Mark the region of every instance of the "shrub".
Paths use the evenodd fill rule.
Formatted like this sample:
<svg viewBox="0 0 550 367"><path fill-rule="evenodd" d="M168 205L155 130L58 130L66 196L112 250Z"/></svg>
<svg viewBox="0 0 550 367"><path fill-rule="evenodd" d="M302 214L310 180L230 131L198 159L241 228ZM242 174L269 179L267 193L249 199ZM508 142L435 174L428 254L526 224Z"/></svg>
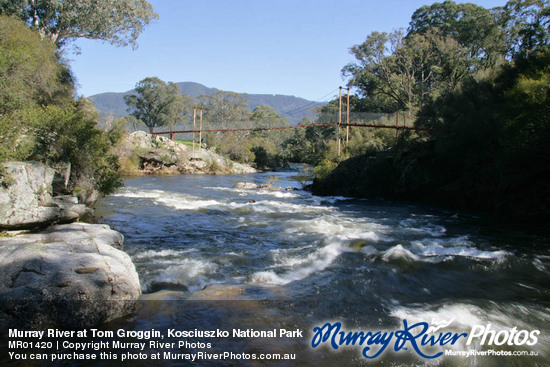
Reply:
<svg viewBox="0 0 550 367"><path fill-rule="evenodd" d="M80 110L77 101L71 106L65 109L54 106L30 109L24 113L22 117L32 127L34 138L34 149L32 158L51 165L62 162L70 162L72 167L71 182L74 188L75 180L88 177L93 187L103 194L109 194L122 185L118 173L118 158L109 153L111 145L109 138L106 133L95 127L95 121L86 115L85 111Z"/></svg>
<svg viewBox="0 0 550 367"><path fill-rule="evenodd" d="M318 165L314 167L313 171L317 180L323 180L339 165L335 162L331 160L325 159Z"/></svg>

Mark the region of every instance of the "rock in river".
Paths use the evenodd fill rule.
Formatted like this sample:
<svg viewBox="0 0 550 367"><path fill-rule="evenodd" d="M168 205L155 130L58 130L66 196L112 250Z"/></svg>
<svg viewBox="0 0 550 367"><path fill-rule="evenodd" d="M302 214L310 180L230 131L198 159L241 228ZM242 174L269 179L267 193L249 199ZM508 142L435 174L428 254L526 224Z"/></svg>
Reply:
<svg viewBox="0 0 550 367"><path fill-rule="evenodd" d="M87 327L127 315L133 311L141 294L139 279L135 267L127 253L120 250L124 236L105 225L75 223L53 226L40 233L32 233L0 238L0 327L16 326L79 328Z"/></svg>

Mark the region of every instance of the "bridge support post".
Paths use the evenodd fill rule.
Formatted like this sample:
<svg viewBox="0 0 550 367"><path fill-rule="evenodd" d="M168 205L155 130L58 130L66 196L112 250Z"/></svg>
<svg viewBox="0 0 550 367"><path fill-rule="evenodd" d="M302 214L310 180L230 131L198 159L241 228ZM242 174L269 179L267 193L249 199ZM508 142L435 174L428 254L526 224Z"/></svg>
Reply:
<svg viewBox="0 0 550 367"><path fill-rule="evenodd" d="M347 147L349 143L349 132L350 126L349 128L350 118L350 89L348 86L347 91L347 100L346 119L346 123L348 124L346 127L346 144L345 146Z"/></svg>
<svg viewBox="0 0 550 367"><path fill-rule="evenodd" d="M342 88L340 85L339 90L339 116L337 132L337 142L338 156L342 155L341 154L341 143L340 132L342 120Z"/></svg>
<svg viewBox="0 0 550 367"><path fill-rule="evenodd" d="M196 122L196 117L197 109L198 108L194 107L193 112L193 136L192 151L192 155L194 159L195 157L195 140Z"/></svg>
<svg viewBox="0 0 550 367"><path fill-rule="evenodd" d="M203 112L203 108L200 108L199 112L199 152L202 153L202 124Z"/></svg>

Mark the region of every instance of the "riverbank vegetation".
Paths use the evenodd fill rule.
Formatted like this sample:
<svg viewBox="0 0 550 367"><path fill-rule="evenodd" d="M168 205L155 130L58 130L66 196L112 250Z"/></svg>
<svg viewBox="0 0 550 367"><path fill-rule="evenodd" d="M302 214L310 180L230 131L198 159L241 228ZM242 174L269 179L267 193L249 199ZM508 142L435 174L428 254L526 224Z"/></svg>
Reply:
<svg viewBox="0 0 550 367"><path fill-rule="evenodd" d="M120 135L120 131L105 131L96 127L99 120L94 107L87 99L75 97L75 80L64 55L73 40L81 37L101 40L118 46L133 45L144 27L157 16L147 1L120 1L115 4L109 1L58 1L6 1L0 3L0 163L10 160L28 161L32 160L44 162L55 169L63 182L59 193L73 193L85 200L97 192L108 194L120 186L117 158L109 152ZM0 181L4 185L9 185L10 179L0 168Z"/></svg>
<svg viewBox="0 0 550 367"><path fill-rule="evenodd" d="M57 169L61 175L65 175L67 193L75 191L82 196L90 196L94 190L104 193L110 193L120 185L118 178L116 157L109 154L111 142L108 133L96 128L97 114L91 104L84 99L74 100L74 81L68 67L57 53L55 47L50 41L41 39L38 33L31 30L17 19L0 16L0 79L4 83L0 92L0 161L14 160L23 161L33 160L43 162Z"/></svg>
<svg viewBox="0 0 550 367"><path fill-rule="evenodd" d="M415 127L427 129L415 136L403 137L399 144L386 151L361 155L342 163L332 173L316 179L313 192L321 194L340 194L367 197L381 196L395 198L421 200L488 212L518 222L544 224L550 217L550 188L547 183L550 167L545 151L550 142L550 7L546 1L523 1L511 0L502 8L488 9L472 4L457 4L447 1L420 8L413 15L407 32L397 31L390 34L373 32L364 43L350 48L358 62L346 66L342 72L350 77L350 85L357 89L365 105L387 111L402 111L415 116Z"/></svg>

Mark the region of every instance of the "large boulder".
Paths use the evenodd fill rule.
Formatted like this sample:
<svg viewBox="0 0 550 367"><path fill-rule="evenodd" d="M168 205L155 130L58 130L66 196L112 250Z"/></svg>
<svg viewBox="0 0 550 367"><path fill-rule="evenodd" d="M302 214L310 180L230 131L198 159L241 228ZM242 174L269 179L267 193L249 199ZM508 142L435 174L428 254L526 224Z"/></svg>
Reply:
<svg viewBox="0 0 550 367"><path fill-rule="evenodd" d="M35 162L4 162L5 172L12 182L6 187L0 185L0 227L9 228L23 227L31 223L48 223L52 221L60 215L60 208L54 204L51 193L51 185L54 175L54 170L41 163Z"/></svg>
<svg viewBox="0 0 550 367"><path fill-rule="evenodd" d="M232 161L196 143L194 149L176 141L158 135L152 136L142 131L137 131L123 137L112 152L119 157L122 173L126 175L146 175L153 174L157 175L170 174L230 174L253 173L257 171L250 166Z"/></svg>
<svg viewBox="0 0 550 367"><path fill-rule="evenodd" d="M77 223L53 226L40 233L28 234L21 234L11 237L0 238L0 327L16 326L79 328L88 327L124 316L132 312L141 293L140 282L134 265L128 255L120 250L124 236L105 225Z"/></svg>
<svg viewBox="0 0 550 367"><path fill-rule="evenodd" d="M69 222L77 219L88 212L86 206L78 203L75 198L65 197L56 198L52 197L52 183L55 173L53 169L39 162L4 162L5 173L9 178L10 184L0 186L0 229L18 229L34 227L59 222Z"/></svg>

